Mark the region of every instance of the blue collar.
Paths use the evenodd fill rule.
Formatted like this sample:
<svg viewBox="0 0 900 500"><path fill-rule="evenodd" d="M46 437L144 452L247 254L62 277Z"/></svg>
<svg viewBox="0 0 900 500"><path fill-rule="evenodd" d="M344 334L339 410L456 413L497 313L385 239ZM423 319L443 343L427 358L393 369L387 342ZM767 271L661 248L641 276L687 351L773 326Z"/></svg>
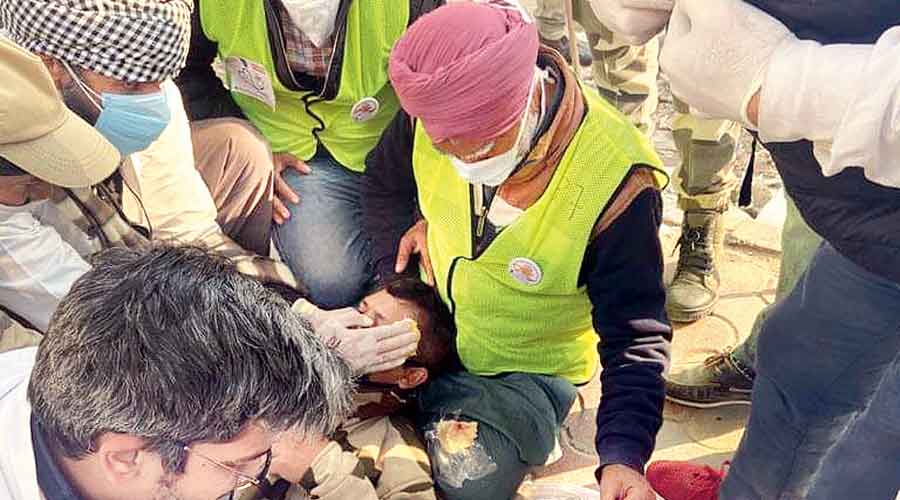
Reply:
<svg viewBox="0 0 900 500"><path fill-rule="evenodd" d="M83 500L56 463L52 454L51 449L44 436L42 428L36 417L32 414L30 423L33 449L35 460L38 484L47 500Z"/></svg>

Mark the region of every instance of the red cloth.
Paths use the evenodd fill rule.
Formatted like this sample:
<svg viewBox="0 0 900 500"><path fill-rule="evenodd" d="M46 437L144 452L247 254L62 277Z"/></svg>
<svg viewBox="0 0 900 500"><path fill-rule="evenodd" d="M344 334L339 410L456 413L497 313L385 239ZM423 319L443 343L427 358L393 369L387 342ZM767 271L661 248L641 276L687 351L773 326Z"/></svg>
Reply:
<svg viewBox="0 0 900 500"><path fill-rule="evenodd" d="M706 465L676 461L657 461L649 465L646 472L646 478L654 490L663 498L667 500L719 500L718 492L731 463L726 461L718 471Z"/></svg>
<svg viewBox="0 0 900 500"><path fill-rule="evenodd" d="M484 4L466 3L450 3L424 16L412 25L393 49L389 68L391 80L403 108L412 116L420 119L432 140L439 143L450 138L460 140L488 140L501 135L519 122L524 112L535 69L539 44L537 30L533 23L526 22L517 10Z"/></svg>

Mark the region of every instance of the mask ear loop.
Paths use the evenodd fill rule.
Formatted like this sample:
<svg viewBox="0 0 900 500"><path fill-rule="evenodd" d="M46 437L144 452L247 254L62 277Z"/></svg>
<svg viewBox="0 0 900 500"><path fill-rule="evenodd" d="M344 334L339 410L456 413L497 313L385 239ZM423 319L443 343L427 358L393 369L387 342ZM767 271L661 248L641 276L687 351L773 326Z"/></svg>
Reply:
<svg viewBox="0 0 900 500"><path fill-rule="evenodd" d="M76 73L66 61L60 60L61 63L79 88L86 96L91 103L96 107L98 111L102 112L103 109L100 103L102 102L102 96L88 86Z"/></svg>
<svg viewBox="0 0 900 500"><path fill-rule="evenodd" d="M123 176L122 181L123 186L128 189L139 205L148 226L146 229L139 225L132 223L120 209L120 215L134 228L139 232L143 234L145 232L147 233L143 235L152 240L154 230L149 215L141 198L133 188L129 184Z"/></svg>
<svg viewBox="0 0 900 500"><path fill-rule="evenodd" d="M526 165L542 160L543 158L527 159L539 139L537 133L544 118L546 111L546 78L547 70L537 70L535 74L538 81L541 87L540 104L540 110L533 130L531 131L532 137L530 138L528 151L525 156L519 168ZM530 99L526 109L527 111L531 104ZM526 121L528 120L526 114Z"/></svg>

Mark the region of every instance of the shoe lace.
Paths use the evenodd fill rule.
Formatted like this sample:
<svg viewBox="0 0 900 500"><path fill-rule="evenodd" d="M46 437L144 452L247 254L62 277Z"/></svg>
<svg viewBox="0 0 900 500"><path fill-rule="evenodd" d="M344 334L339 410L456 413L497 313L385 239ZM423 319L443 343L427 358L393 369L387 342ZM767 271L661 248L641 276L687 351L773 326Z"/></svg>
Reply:
<svg viewBox="0 0 900 500"><path fill-rule="evenodd" d="M679 274L688 271L705 275L713 272L714 268L713 257L711 249L711 243L708 237L710 229L708 225L702 225L698 226L686 226L674 249L679 250L678 269Z"/></svg>
<svg viewBox="0 0 900 500"><path fill-rule="evenodd" d="M727 346L723 351L712 355L706 358L703 363L705 368L713 368L722 364L725 363L732 350L732 346Z"/></svg>

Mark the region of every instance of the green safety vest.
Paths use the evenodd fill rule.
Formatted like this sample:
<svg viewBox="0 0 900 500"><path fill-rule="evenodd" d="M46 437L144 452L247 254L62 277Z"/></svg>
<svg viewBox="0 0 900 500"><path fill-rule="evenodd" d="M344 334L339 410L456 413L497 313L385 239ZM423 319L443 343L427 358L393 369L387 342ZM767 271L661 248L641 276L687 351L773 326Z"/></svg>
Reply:
<svg viewBox="0 0 900 500"><path fill-rule="evenodd" d="M270 44L263 0L200 0L199 5L202 28L207 37L218 44L218 54L221 60L237 57L259 64L266 70L273 86L276 103L274 109L261 100L233 91L232 96L247 117L267 138L274 152L288 152L303 160L313 158L320 141L340 164L356 172L363 172L365 156L375 146L383 131L399 109L399 104L388 77L388 61L393 45L405 31L409 18L409 3L405 1L392 2L391 9L385 8L383 2L371 0L356 0L351 3L346 21L342 71L339 90L334 100L320 100L314 91L289 91L277 77ZM354 106L370 96L379 102L379 110L371 119L359 123L350 116ZM303 101L306 95L311 103L308 107Z"/></svg>
<svg viewBox="0 0 900 500"><path fill-rule="evenodd" d="M591 305L585 287L577 283L590 236L599 216L636 163L661 168L661 163L649 142L618 111L591 90L586 90L587 113L541 198L510 225L501 231L479 257L473 258L472 187L459 176L446 156L437 151L420 123L416 126L413 160L420 209L428 224L427 241L438 292L453 314L457 330L457 354L468 371L481 375L517 372L557 375L577 384L588 382L596 372L598 336L592 326ZM665 173L657 172L660 187L667 182Z"/></svg>

